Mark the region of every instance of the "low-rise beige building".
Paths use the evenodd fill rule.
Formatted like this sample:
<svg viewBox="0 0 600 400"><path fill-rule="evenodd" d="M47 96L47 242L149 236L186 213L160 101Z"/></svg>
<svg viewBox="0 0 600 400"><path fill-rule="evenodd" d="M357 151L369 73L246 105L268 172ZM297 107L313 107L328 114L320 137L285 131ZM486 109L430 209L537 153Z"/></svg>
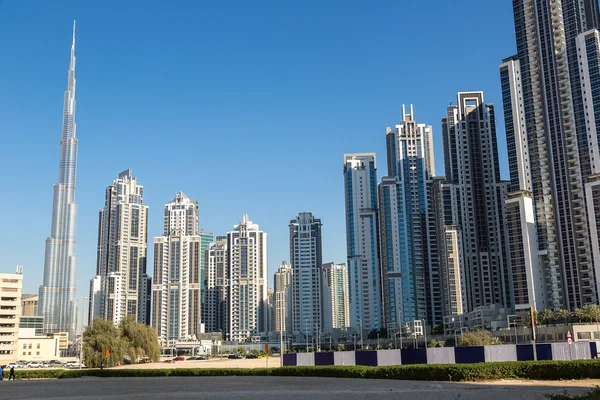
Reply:
<svg viewBox="0 0 600 400"><path fill-rule="evenodd" d="M19 328L18 353L18 359L25 361L47 361L54 360L60 357L60 336L56 334L51 334L39 336L35 336L35 328Z"/></svg>
<svg viewBox="0 0 600 400"><path fill-rule="evenodd" d="M23 294L21 300L21 316L37 316L38 299L38 295L28 294Z"/></svg>
<svg viewBox="0 0 600 400"><path fill-rule="evenodd" d="M0 274L0 366L12 362L17 361L18 357L17 347L18 343L19 320L21 313L22 273L16 274Z"/></svg>

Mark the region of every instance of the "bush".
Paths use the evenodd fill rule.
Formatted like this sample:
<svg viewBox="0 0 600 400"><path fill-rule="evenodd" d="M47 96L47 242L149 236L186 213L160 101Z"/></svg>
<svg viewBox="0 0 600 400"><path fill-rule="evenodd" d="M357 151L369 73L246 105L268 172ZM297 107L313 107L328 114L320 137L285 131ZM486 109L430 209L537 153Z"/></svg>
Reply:
<svg viewBox="0 0 600 400"><path fill-rule="evenodd" d="M502 343L499 338L495 337L488 331L474 331L470 332L466 332L461 335L458 340L458 346L466 347L471 346L501 345Z"/></svg>
<svg viewBox="0 0 600 400"><path fill-rule="evenodd" d="M286 367L269 369L265 368L247 369L240 368L188 369L130 369L38 370L16 370L17 379L56 378L77 378L83 376L110 377L149 377L172 376L287 376L383 379L427 381L473 381L507 379L565 380L572 379L600 379L600 360L580 360L576 361L538 361L502 362L471 364L423 365L386 366L379 367L353 366Z"/></svg>

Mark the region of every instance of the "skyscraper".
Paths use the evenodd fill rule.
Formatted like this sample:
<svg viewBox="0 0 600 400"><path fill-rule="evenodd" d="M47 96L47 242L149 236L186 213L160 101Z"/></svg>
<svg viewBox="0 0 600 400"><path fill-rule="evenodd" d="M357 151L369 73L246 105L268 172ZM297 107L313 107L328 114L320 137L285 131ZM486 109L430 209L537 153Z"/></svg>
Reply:
<svg viewBox="0 0 600 400"><path fill-rule="evenodd" d="M101 290L99 310L100 314L94 316L113 321L116 325L127 316L133 316L137 321L150 325L150 312L147 291L149 277L146 273L148 207L143 204L143 188L132 175L132 170L128 169L120 173L117 178L106 190L105 205L99 214L97 273L101 283ZM90 297L90 303L95 300Z"/></svg>
<svg viewBox="0 0 600 400"><path fill-rule="evenodd" d="M199 233L198 203L179 192L173 200L166 204L164 212L164 231L162 236L154 238L154 277L152 287L152 298L153 304L152 317L152 325L155 329L162 345L172 345L182 339L192 338L197 334L202 332L201 319L201 267L201 237Z"/></svg>
<svg viewBox="0 0 600 400"><path fill-rule="evenodd" d="M427 325L434 325L441 322L442 316L440 293L440 279L438 265L436 220L431 198L434 170L432 127L415 121L412 105L408 113L403 105L402 110L402 122L393 129L387 127L386 135L389 177L384 178L379 186L380 237L381 243L382 282L386 324L389 329L397 329L408 321L425 320Z"/></svg>
<svg viewBox="0 0 600 400"><path fill-rule="evenodd" d="M292 282L292 267L284 261L279 265L277 271L274 276L275 316L275 330L278 332L283 332L288 333L292 332L291 310L292 296L291 286Z"/></svg>
<svg viewBox="0 0 600 400"><path fill-rule="evenodd" d="M309 212L301 212L295 219L290 221L290 259L292 270L292 283L291 287L292 295L292 332L316 337L323 330L321 303L321 279L322 251L321 220L316 218Z"/></svg>
<svg viewBox="0 0 600 400"><path fill-rule="evenodd" d="M350 298L350 327L366 330L379 329L383 326L383 319L384 315L381 292L381 270L379 250L379 221L377 193L376 157L374 153L365 153L361 154L344 154L344 175L347 251Z"/></svg>
<svg viewBox="0 0 600 400"><path fill-rule="evenodd" d="M203 311L203 318L206 332L226 332L227 328L227 303L228 286L227 261L227 238L224 236L217 236L215 242L211 243L209 247L205 252L205 263L206 267L204 285L205 300L202 305Z"/></svg>
<svg viewBox="0 0 600 400"><path fill-rule="evenodd" d="M234 230L227 233L227 248L229 285L228 302L228 339L234 341L245 341L266 331L267 326L267 233L260 230L259 226L250 221L248 215L244 215L239 225L234 226Z"/></svg>
<svg viewBox="0 0 600 400"><path fill-rule="evenodd" d="M463 287L467 286L462 259L462 234L460 226L456 225L458 209L452 206L458 204L456 191L452 184L445 181L445 177L436 177L433 182L433 190L432 197L436 223L440 280L441 304L443 317L463 314L465 310L463 306L465 302Z"/></svg>
<svg viewBox="0 0 600 400"><path fill-rule="evenodd" d="M445 158L446 181L453 186L447 189L454 192L452 198L453 220L451 225L459 225L462 238L462 273L464 277L462 288L463 292L463 311L468 312L480 306L498 304L504 307L512 307L512 289L508 266L506 224L504 202L509 183L501 181L498 156L494 109L493 105L484 103L483 92L458 92L458 104L448 106L446 116L442 121L442 127Z"/></svg>
<svg viewBox="0 0 600 400"><path fill-rule="evenodd" d="M43 283L40 287L38 314L44 318L44 333L68 332L71 336L75 334L76 327L75 304L77 257L75 252L76 236L77 205L75 201L76 170L77 164L78 142L76 135L75 113L76 109L75 92L76 87L75 70L75 24L74 24L67 89L64 95L63 117L60 147L59 172L58 182L54 186L51 231L50 236L46 239Z"/></svg>
<svg viewBox="0 0 600 400"><path fill-rule="evenodd" d="M322 291L323 327L325 332L332 332L333 329L342 329L350 327L349 299L348 270L345 264L336 264L334 262L322 264Z"/></svg>
<svg viewBox="0 0 600 400"><path fill-rule="evenodd" d="M591 240L590 230L594 225L595 216L587 214L594 208L586 204L585 183L599 159L593 148L598 141L594 121L600 115L588 100L594 102L595 84L588 79L598 57L593 55L591 65L587 54L588 48L594 54L597 50L597 42L588 31L600 26L598 2L594 0L575 1L541 0L513 0L517 55L505 60L501 66L501 74L511 177L511 190L531 192L522 194L520 200L513 196L511 203L521 209L531 203L533 218L526 216L526 220L535 222L537 238L530 243L538 249L524 249L519 253L533 255L535 261L528 266L524 260L519 267L535 272L539 263L545 288L527 286L527 283L516 282L521 300L533 304L533 300L545 291L549 308L565 308L571 311L586 304L598 302L598 269L594 265L594 249L599 245ZM521 230L521 238L532 235ZM518 211L513 209L513 217L518 216ZM521 223L513 218L515 224Z"/></svg>

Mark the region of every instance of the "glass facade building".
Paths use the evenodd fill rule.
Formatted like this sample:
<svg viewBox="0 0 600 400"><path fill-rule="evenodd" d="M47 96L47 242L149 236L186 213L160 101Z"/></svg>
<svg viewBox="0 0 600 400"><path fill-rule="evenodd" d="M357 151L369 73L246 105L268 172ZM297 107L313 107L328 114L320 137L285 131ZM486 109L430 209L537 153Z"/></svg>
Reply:
<svg viewBox="0 0 600 400"><path fill-rule="evenodd" d="M58 181L54 186L51 229L50 237L46 238L43 283L40 288L39 295L38 314L44 318L44 333L68 332L70 336L74 338L76 327L76 304L75 300L76 284L77 257L75 248L76 244L77 206L75 202L76 172L77 165L78 143L76 132L75 113L76 109L75 92L76 88L75 69L75 27L74 25L67 88L64 95L63 117L60 146L59 172Z"/></svg>
<svg viewBox="0 0 600 400"><path fill-rule="evenodd" d="M379 240L379 222L377 192L376 158L374 153L363 153L359 154L344 154L344 179L346 222L347 252L349 283L350 327L366 330L379 329L383 327L384 317L381 288L381 270L379 254L380 249Z"/></svg>

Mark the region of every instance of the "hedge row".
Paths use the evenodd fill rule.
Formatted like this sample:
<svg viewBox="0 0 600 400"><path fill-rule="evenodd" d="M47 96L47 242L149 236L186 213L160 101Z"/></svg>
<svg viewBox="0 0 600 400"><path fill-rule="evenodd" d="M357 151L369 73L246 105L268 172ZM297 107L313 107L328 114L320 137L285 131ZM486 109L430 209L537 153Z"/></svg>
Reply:
<svg viewBox="0 0 600 400"><path fill-rule="evenodd" d="M579 360L577 361L538 361L502 362L469 364L382 366L378 367L354 366L332 366L265 368L250 369L246 368L234 368L194 369L190 368L156 369L126 369L46 370L17 370L17 379L54 378L78 378L82 376L111 377L151 377L174 376L289 376L376 379L414 380L423 381L473 381L507 379L527 379L550 380L573 379L600 379L600 360Z"/></svg>

